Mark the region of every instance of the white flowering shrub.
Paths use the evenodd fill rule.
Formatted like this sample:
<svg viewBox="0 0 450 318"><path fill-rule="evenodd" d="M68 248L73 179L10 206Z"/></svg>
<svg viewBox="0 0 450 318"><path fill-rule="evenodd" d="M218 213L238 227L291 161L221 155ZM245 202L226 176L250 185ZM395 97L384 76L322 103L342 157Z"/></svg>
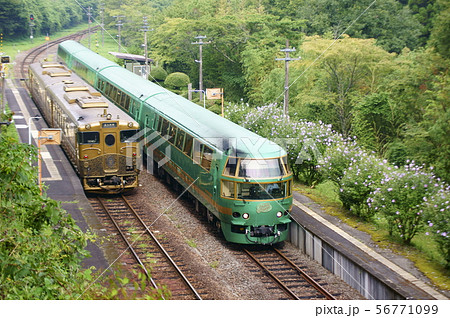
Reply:
<svg viewBox="0 0 450 318"><path fill-rule="evenodd" d="M406 243L410 243L411 239L424 227L423 210L426 203L439 189L442 185L433 174L425 172L423 168L411 163L403 168L389 167L380 182L380 187L376 189L372 193L368 200L368 204L371 209L384 215L388 222L388 227L390 235L397 235Z"/></svg>
<svg viewBox="0 0 450 318"><path fill-rule="evenodd" d="M322 165L319 167L326 178L332 181L339 187L341 186L341 181L345 174L345 171L353 164L358 162L362 156L366 156L366 152L357 146L356 142L349 139L345 140L341 135L337 135L324 153Z"/></svg>
<svg viewBox="0 0 450 318"><path fill-rule="evenodd" d="M338 195L345 208L349 209L352 213L365 219L369 219L374 215L376 211L370 208L367 201L372 191L376 190L379 186L385 170L386 169L385 162L375 157L375 156L364 153L360 153L357 159L352 159L348 167L343 171L343 175L339 180L339 190Z"/></svg>
<svg viewBox="0 0 450 318"><path fill-rule="evenodd" d="M441 253L444 257L446 262L447 268L450 268L450 186L445 187L441 185L437 193L428 198L424 205L423 209L425 213L424 219L426 220L425 225L425 235L431 235L437 243Z"/></svg>

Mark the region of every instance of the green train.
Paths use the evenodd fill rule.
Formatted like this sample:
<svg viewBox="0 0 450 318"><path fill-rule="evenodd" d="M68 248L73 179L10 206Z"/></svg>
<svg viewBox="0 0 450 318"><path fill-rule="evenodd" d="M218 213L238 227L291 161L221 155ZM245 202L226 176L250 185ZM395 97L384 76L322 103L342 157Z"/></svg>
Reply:
<svg viewBox="0 0 450 318"><path fill-rule="evenodd" d="M58 46L58 59L83 78L137 121L141 128L141 143L143 153L147 155L147 165L153 166L154 171L171 177L195 198L197 210L204 210L209 220L219 228L227 241L243 244L274 244L287 239L293 198L292 189L293 178L287 163L287 154L283 148L218 115L123 68L74 41L65 41Z"/></svg>

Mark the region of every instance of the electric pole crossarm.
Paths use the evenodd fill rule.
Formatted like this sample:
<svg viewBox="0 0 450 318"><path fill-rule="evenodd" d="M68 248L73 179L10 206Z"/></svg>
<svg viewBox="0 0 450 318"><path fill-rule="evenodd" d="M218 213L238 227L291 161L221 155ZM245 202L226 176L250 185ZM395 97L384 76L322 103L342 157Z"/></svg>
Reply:
<svg viewBox="0 0 450 318"><path fill-rule="evenodd" d="M300 60L300 56L299 58L291 58L288 53L294 52L297 50L294 48L289 48L289 42L287 39L286 44L286 48L280 50L280 51L285 53L285 57L283 58L275 58L276 61L284 61L285 63L285 73L284 94L284 115L287 119L288 114L289 96L289 61L291 61Z"/></svg>

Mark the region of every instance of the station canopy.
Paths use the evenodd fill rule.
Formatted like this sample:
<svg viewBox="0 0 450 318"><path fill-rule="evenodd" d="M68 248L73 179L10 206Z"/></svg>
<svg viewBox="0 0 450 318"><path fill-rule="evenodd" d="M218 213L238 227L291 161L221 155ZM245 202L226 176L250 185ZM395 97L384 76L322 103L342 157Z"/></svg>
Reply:
<svg viewBox="0 0 450 318"><path fill-rule="evenodd" d="M118 52L109 52L109 53L117 58L122 59L126 61L135 62L145 63L145 56L142 55L130 54ZM147 58L148 63L154 62L153 61L153 60L149 58Z"/></svg>

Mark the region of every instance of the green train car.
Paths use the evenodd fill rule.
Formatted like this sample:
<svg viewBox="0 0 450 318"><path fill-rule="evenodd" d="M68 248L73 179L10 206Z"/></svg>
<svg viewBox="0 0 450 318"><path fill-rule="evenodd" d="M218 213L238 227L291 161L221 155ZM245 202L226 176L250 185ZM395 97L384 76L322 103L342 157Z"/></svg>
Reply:
<svg viewBox="0 0 450 318"><path fill-rule="evenodd" d="M197 209L205 210L209 221L221 229L227 241L243 244L274 244L287 239L290 220L290 210L292 206L292 175L287 164L287 155L284 149L238 125L217 115L190 101L132 73L74 41L65 41L58 47L58 58L70 68L131 116L141 125L141 144L149 165L153 165L155 171L169 175L196 198Z"/></svg>

